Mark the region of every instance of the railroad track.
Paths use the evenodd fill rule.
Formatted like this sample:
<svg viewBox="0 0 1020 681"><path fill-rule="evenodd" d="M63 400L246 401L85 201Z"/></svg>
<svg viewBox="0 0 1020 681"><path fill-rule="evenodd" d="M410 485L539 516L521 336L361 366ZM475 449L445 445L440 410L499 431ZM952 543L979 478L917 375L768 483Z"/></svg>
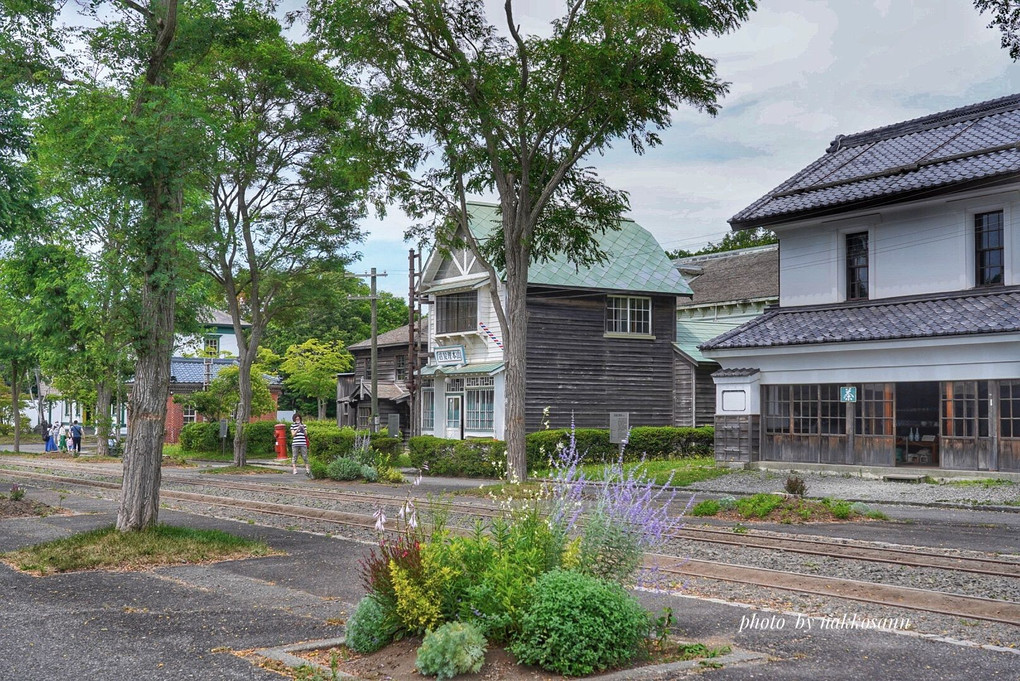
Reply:
<svg viewBox="0 0 1020 681"><path fill-rule="evenodd" d="M734 564L647 554L646 565L665 573L749 584L778 589L838 598L1020 626L1020 603L868 582L743 566ZM853 546L812 540L744 535L729 537L721 530L681 529L675 536L682 538L845 558L932 567L1006 577L1019 577L1020 565L1005 561L947 556L910 550ZM296 505L257 501L163 488L161 498L299 519L319 521L364 529L376 529L373 515ZM119 490L119 482L61 476L44 473L3 469L0 473L16 478ZM337 500L400 503L401 499L385 495L316 490L315 497ZM247 491L278 492L279 487L232 481L195 482L204 486ZM456 505L458 512L492 515L499 512L489 507L460 503ZM294 494L309 495L309 487L291 488ZM169 476L168 482L180 482L179 476ZM881 558L878 553L891 554Z"/></svg>

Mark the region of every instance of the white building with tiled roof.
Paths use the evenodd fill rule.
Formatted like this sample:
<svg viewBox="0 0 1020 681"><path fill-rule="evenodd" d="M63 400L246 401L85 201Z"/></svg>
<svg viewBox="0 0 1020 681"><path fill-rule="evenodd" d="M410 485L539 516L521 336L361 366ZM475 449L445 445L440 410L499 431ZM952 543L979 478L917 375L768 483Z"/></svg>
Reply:
<svg viewBox="0 0 1020 681"><path fill-rule="evenodd" d="M836 139L820 158L732 218L733 229L771 228L779 237L780 306L701 345L702 353L723 366L717 375L717 458L725 460L911 467L953 470L1020 471L1020 94Z"/></svg>

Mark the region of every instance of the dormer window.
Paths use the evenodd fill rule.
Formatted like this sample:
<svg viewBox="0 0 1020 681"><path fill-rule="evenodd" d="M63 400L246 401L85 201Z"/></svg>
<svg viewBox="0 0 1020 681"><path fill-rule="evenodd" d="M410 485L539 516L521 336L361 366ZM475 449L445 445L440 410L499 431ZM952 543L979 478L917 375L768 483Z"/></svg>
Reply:
<svg viewBox="0 0 1020 681"><path fill-rule="evenodd" d="M204 351L207 356L217 356L219 352L219 336L209 336L204 338Z"/></svg>
<svg viewBox="0 0 1020 681"><path fill-rule="evenodd" d="M976 286L989 286L1002 285L1004 281L1004 249L1003 210L975 214L975 256L976 271L975 282Z"/></svg>
<svg viewBox="0 0 1020 681"><path fill-rule="evenodd" d="M846 234L846 300L865 300L869 298L869 289L868 285L869 275L868 232Z"/></svg>
<svg viewBox="0 0 1020 681"><path fill-rule="evenodd" d="M439 296L436 299L436 334L461 333L475 331L477 326L478 296L476 290Z"/></svg>

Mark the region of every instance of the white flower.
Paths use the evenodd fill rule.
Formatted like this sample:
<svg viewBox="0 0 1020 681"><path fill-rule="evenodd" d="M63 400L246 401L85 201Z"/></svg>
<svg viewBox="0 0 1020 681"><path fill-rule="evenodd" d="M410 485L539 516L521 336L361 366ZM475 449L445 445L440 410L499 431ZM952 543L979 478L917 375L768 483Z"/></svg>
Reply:
<svg viewBox="0 0 1020 681"><path fill-rule="evenodd" d="M375 511L373 517L376 519L375 528L377 531L381 532L385 531L385 527L386 517L382 508L380 507Z"/></svg>

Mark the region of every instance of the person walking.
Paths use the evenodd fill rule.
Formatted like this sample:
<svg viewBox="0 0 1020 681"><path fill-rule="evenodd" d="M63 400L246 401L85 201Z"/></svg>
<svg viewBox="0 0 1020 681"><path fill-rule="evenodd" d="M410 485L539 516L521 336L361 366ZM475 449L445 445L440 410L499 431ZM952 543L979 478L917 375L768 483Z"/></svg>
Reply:
<svg viewBox="0 0 1020 681"><path fill-rule="evenodd" d="M70 430L72 442L73 457L77 458L81 453L81 445L83 433L83 427L79 424L77 420L74 420Z"/></svg>
<svg viewBox="0 0 1020 681"><path fill-rule="evenodd" d="M307 429L300 414L295 414L293 418L293 422L291 426L292 442L292 474L297 474L297 458L300 453L303 457L306 475L310 476L310 471L308 455L308 440Z"/></svg>
<svg viewBox="0 0 1020 681"><path fill-rule="evenodd" d="M46 443L46 451L51 452L58 451L57 441L59 437L60 428L58 424L53 424L49 427L48 436Z"/></svg>
<svg viewBox="0 0 1020 681"><path fill-rule="evenodd" d="M59 431L59 443L58 447L60 452L68 452L68 444L69 430L68 426L61 424Z"/></svg>

